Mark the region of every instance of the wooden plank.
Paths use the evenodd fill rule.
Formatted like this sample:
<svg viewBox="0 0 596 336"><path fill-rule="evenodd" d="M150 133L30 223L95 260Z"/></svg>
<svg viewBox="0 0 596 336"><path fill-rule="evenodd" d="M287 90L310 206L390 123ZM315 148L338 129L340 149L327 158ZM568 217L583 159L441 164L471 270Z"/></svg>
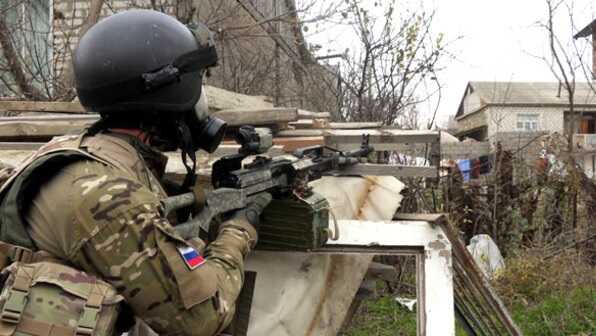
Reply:
<svg viewBox="0 0 596 336"><path fill-rule="evenodd" d="M87 127L94 123L98 119L97 115L79 116L59 117L10 117L0 118L0 139L4 141L16 140L47 139L57 135L61 135L77 131Z"/></svg>
<svg viewBox="0 0 596 336"><path fill-rule="evenodd" d="M13 112L47 112L70 113L86 113L85 109L81 106L79 102L56 102L34 101L0 101L0 112L12 111Z"/></svg>
<svg viewBox="0 0 596 336"><path fill-rule="evenodd" d="M269 109L274 107L270 97L262 96L254 96L242 94L211 86L204 86L208 104L210 111L228 110L249 107L253 109Z"/></svg>
<svg viewBox="0 0 596 336"><path fill-rule="evenodd" d="M239 145L231 144L225 144L219 146L214 153L208 154L210 159L218 158L229 155L237 154L240 147ZM275 145L268 150L265 154L271 156L276 156L286 154L284 151L284 147L279 145ZM202 155L207 154L201 150L197 155Z"/></svg>
<svg viewBox="0 0 596 336"><path fill-rule="evenodd" d="M53 116L0 117L0 140L5 141L22 138L23 140L30 139L46 139L55 136L78 131L87 127L99 119L98 114L89 114L91 115ZM216 112L212 115L222 118L231 126L238 126L247 124L254 125L267 125L283 123L297 119L297 109L293 108L273 108L271 109L244 109L224 110Z"/></svg>
<svg viewBox="0 0 596 336"><path fill-rule="evenodd" d="M331 129L344 130L367 129L371 129L380 128L382 127L382 123L378 122L359 122L361 123L353 122L334 122L329 124Z"/></svg>
<svg viewBox="0 0 596 336"><path fill-rule="evenodd" d="M312 129L314 126L314 121L310 119L301 119L300 120L293 122L291 122L290 121L289 126L294 127L294 129Z"/></svg>
<svg viewBox="0 0 596 336"><path fill-rule="evenodd" d="M305 110L299 109L298 110L298 115L299 119L327 119L331 118L331 114L328 112L313 112Z"/></svg>
<svg viewBox="0 0 596 336"><path fill-rule="evenodd" d="M230 126L251 125L265 125L283 123L298 120L298 113L296 108L272 108L270 109L235 109L218 111L213 114L213 116L218 117L226 121Z"/></svg>
<svg viewBox="0 0 596 336"><path fill-rule="evenodd" d="M409 177L438 178L438 168L433 166L429 167L408 166L398 165L374 164L357 164L352 166L347 166L340 171L340 175L350 175L373 176L393 176L398 178Z"/></svg>
<svg viewBox="0 0 596 336"><path fill-rule="evenodd" d="M204 86L210 111L216 111L243 108L249 106L254 109L267 109L274 108L270 97L246 95L211 86ZM59 113L86 113L85 109L78 101L70 102L23 101L0 101L0 112L12 111L13 112L39 112L44 113L48 112ZM325 117L329 118L329 113L318 114L314 113L315 116ZM306 116L310 113L312 118L313 112L305 113Z"/></svg>
<svg viewBox="0 0 596 336"><path fill-rule="evenodd" d="M346 130L347 129L369 129L380 128L383 124L379 122L351 123L353 122L332 122L327 125L329 126L322 128L325 129ZM292 122L289 124L297 129L320 129L323 127L318 127L314 120L303 120L305 119Z"/></svg>
<svg viewBox="0 0 596 336"><path fill-rule="evenodd" d="M325 136L327 132L326 130L310 129L302 129L298 130L284 130L280 131L275 135L278 137L320 137Z"/></svg>
<svg viewBox="0 0 596 336"><path fill-rule="evenodd" d="M293 138L274 138L273 141L274 145L278 145L283 147L283 151L287 153L291 153L295 151L295 150L299 148L320 145L324 144L324 137L295 137Z"/></svg>
<svg viewBox="0 0 596 336"><path fill-rule="evenodd" d="M12 151L33 152L35 151L45 144L44 142L0 142L0 159L2 156L1 152L5 151L12 152ZM217 158L238 153L240 146L233 144L225 144L219 146L214 153L208 154L209 158ZM284 147L279 145L275 145L265 154L267 155L274 156L286 154L284 151ZM173 157L179 155L179 153L173 152L168 152L165 154ZM206 155L205 151L196 152L198 156Z"/></svg>
<svg viewBox="0 0 596 336"><path fill-rule="evenodd" d="M5 150L34 151L38 149L44 144L46 143L42 142L0 142L0 151Z"/></svg>
<svg viewBox="0 0 596 336"><path fill-rule="evenodd" d="M456 274L466 281L465 286L471 286L478 291L479 296L475 299L483 301L489 306L483 308L489 308L498 317L498 321L505 327L509 335L517 336L522 334L519 328L511 317L507 309L493 289L489 282L485 277L461 240L457 231L447 220L437 223L442 227L444 232L451 243L453 256L456 260L455 266L461 264L462 272L456 272Z"/></svg>
<svg viewBox="0 0 596 336"><path fill-rule="evenodd" d="M326 131L326 138L325 140L327 144L335 143L344 144L357 144L361 143L363 135L370 135L370 142L374 147L374 144L401 143L399 144L426 143L436 143L440 142L440 136L439 132L435 131L407 130L383 129L365 129L361 130L332 130Z"/></svg>

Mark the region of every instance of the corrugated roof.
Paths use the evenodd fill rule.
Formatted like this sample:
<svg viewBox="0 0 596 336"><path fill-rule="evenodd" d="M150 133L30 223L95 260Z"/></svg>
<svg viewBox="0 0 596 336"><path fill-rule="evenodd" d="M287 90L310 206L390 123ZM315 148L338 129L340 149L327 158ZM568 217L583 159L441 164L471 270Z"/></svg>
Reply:
<svg viewBox="0 0 596 336"><path fill-rule="evenodd" d="M475 94L479 95L484 104L525 104L548 105L555 105L568 104L568 95L564 87L555 82L470 82L469 84ZM596 104L596 94L590 84L585 82L576 83L575 96L575 104Z"/></svg>

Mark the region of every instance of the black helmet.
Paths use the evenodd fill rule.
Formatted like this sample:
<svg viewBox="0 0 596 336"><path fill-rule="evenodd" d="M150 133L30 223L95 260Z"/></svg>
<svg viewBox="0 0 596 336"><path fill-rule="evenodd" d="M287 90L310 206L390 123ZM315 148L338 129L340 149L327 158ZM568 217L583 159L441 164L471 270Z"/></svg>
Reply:
<svg viewBox="0 0 596 336"><path fill-rule="evenodd" d="M174 144L190 154L200 148L213 153L224 136L225 122L197 109L201 93L204 70L217 64L217 55L212 34L204 25L185 26L174 18L159 12L147 10L132 10L111 16L96 24L81 38L73 59L76 89L81 103L87 110L100 113L103 120L94 128L104 128L111 125L124 126L147 124L156 124L173 140Z"/></svg>
<svg viewBox="0 0 596 336"><path fill-rule="evenodd" d="M98 112L103 115L115 116L119 114L158 112L184 112L192 110L201 95L203 71L217 63L217 56L211 35L206 38L204 32L208 31L204 26L198 27L203 33L196 33L172 17L159 12L147 10L131 10L111 16L97 23L81 38L73 58L76 90L81 104L89 111Z"/></svg>

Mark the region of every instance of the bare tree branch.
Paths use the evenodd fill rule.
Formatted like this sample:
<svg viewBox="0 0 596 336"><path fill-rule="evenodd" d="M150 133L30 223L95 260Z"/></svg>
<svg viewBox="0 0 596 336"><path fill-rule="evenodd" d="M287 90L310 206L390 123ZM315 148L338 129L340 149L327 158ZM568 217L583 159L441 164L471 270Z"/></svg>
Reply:
<svg viewBox="0 0 596 336"><path fill-rule="evenodd" d="M11 74L21 94L28 99L40 99L44 96L38 89L33 86L27 77L23 67L23 63L19 60L19 56L11 39L10 31L6 23L5 16L0 14L0 45L3 55L6 60Z"/></svg>

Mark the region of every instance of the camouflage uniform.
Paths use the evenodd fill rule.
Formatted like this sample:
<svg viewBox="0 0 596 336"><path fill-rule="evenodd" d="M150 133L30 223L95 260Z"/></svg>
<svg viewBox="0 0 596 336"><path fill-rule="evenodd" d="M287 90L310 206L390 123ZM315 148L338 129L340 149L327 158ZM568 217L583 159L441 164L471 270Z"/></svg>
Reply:
<svg viewBox="0 0 596 336"><path fill-rule="evenodd" d="M230 220L222 224L217 239L206 246L199 238L185 241L176 234L167 218L162 217L159 200L167 195L158 181L165 168L165 157L130 137L100 134L93 136L67 136L53 141L40 150L27 164L50 154L64 152L77 153L81 156L61 169L44 183L35 195L24 217L28 233L36 248L44 251L110 283L124 299L136 316L140 317L158 333L172 335L215 335L228 325L234 313L235 302L243 282L243 259L256 242L256 230L244 220ZM190 247L205 258L198 266L191 266L180 252Z"/></svg>

